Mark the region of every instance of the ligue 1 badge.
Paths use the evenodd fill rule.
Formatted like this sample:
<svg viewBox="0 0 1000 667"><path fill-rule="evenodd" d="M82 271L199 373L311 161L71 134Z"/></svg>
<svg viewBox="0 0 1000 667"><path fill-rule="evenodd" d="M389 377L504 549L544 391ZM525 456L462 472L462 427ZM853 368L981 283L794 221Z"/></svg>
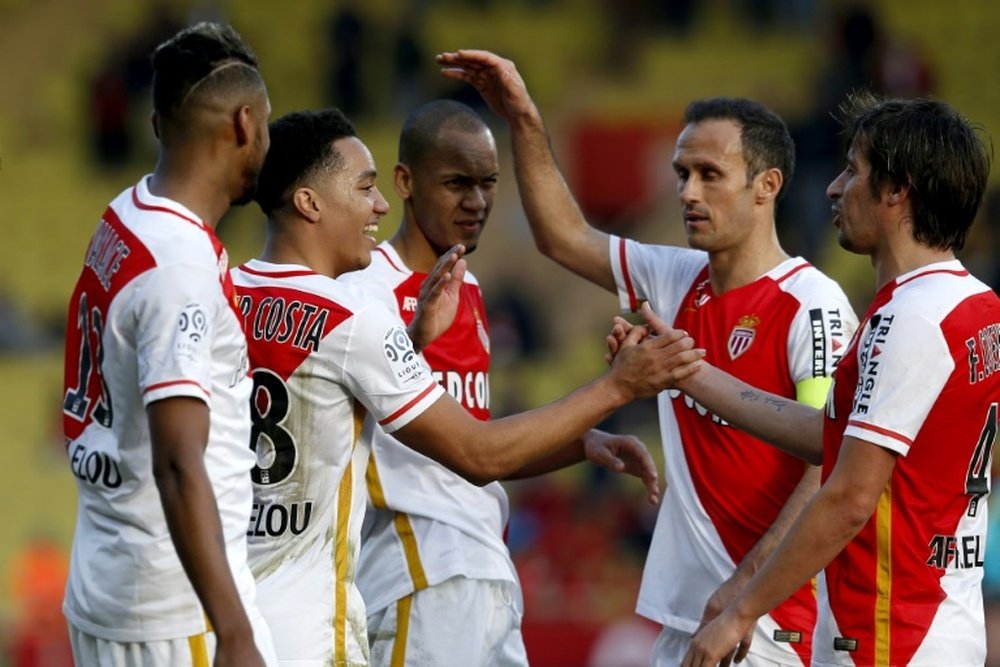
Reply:
<svg viewBox="0 0 1000 667"><path fill-rule="evenodd" d="M751 346L756 334L756 328L760 322L760 318L755 315L744 315L739 320L737 325L733 329L728 340L727 347L730 358L734 360L743 354Z"/></svg>

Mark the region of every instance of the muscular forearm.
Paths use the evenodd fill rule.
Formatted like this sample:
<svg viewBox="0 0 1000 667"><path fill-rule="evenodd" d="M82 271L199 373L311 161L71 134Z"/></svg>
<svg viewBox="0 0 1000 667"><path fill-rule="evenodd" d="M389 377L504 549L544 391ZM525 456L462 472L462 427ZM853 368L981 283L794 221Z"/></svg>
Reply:
<svg viewBox="0 0 1000 667"><path fill-rule="evenodd" d="M577 442L583 433L607 417L615 410L636 398L616 383L610 375L605 375L562 399L530 411L487 422L475 420L447 396L441 398L417 419L397 431L397 437L406 444L438 461L474 483L484 484L494 480L517 476L576 458Z"/></svg>
<svg viewBox="0 0 1000 667"><path fill-rule="evenodd" d="M776 549L806 505L820 487L821 467L808 465L799 483L770 527L741 561L737 568L737 577L748 580L760 569L765 561Z"/></svg>
<svg viewBox="0 0 1000 667"><path fill-rule="evenodd" d="M821 489L804 508L778 547L760 568L733 603L734 611L742 617L756 619L780 604L825 567L865 525L858 514L843 510L844 505L854 506L853 499L845 499L837 493L828 493Z"/></svg>
<svg viewBox="0 0 1000 667"><path fill-rule="evenodd" d="M200 471L195 465L169 465L167 470L157 471L157 485L172 540L184 569L218 636L245 636L252 642L252 631L248 622L229 567L225 549L225 542L212 488L202 465Z"/></svg>
<svg viewBox="0 0 1000 667"><path fill-rule="evenodd" d="M209 408L201 401L189 398L171 398L151 404L147 410L153 450L153 472L170 535L182 565L220 641L234 637L244 638L252 643L252 632L229 566L222 527L213 489L204 464L204 454L209 432Z"/></svg>
<svg viewBox="0 0 1000 667"><path fill-rule="evenodd" d="M678 387L708 409L734 426L814 465L822 464L822 412L816 408L756 388L712 366L706 364L699 372L679 383Z"/></svg>
<svg viewBox="0 0 1000 667"><path fill-rule="evenodd" d="M553 451L549 456L532 462L508 475L506 479L512 480L528 478L553 472L586 460L583 438L577 438L566 445Z"/></svg>
<svg viewBox="0 0 1000 667"><path fill-rule="evenodd" d="M524 113L510 120L512 133L512 147L515 165L515 172L523 207L537 247L544 254L575 273L612 292L616 291L608 253L607 235L588 225L557 164L542 119L533 106L534 113Z"/></svg>

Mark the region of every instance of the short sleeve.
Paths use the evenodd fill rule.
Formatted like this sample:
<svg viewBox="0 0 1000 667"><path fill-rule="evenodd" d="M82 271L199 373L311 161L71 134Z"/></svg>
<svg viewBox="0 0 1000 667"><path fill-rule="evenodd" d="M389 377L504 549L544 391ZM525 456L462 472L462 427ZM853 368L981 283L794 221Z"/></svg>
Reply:
<svg viewBox="0 0 1000 667"><path fill-rule="evenodd" d="M811 379L831 377L857 327L857 318L846 296L836 283L813 270L813 279L796 286L792 293L801 303L789 330L787 351L791 376L795 384L806 383Z"/></svg>
<svg viewBox="0 0 1000 667"><path fill-rule="evenodd" d="M870 442L903 455L907 453L954 368L954 362L940 326L910 309L902 312L884 309L875 314L867 325L857 349L860 372L852 409L844 435Z"/></svg>
<svg viewBox="0 0 1000 667"><path fill-rule="evenodd" d="M609 239L609 254L621 309L627 312L636 312L643 301L649 301L656 312L662 317L670 318L695 279L707 262L707 255L700 251L670 246L645 244L613 235Z"/></svg>
<svg viewBox="0 0 1000 667"><path fill-rule="evenodd" d="M390 433L406 425L441 397L444 391L434 378L423 357L416 353L401 319L380 301L372 301L355 314L349 333L344 360L345 382L351 391L374 417L385 431Z"/></svg>
<svg viewBox="0 0 1000 667"><path fill-rule="evenodd" d="M175 396L190 396L209 402L212 382L212 342L216 331L219 305L225 303L217 273L194 265L172 264L153 269L136 292L134 304L138 377L143 404Z"/></svg>

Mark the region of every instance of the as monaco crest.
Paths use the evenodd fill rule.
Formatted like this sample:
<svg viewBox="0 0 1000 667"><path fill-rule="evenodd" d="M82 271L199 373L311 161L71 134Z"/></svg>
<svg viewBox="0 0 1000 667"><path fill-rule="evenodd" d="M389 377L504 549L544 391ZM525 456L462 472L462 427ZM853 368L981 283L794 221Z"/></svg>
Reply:
<svg viewBox="0 0 1000 667"><path fill-rule="evenodd" d="M739 320L737 326L734 327L727 342L727 350L732 361L740 356L749 349L753 342L756 334L756 327L760 322L760 318L755 315L744 315Z"/></svg>

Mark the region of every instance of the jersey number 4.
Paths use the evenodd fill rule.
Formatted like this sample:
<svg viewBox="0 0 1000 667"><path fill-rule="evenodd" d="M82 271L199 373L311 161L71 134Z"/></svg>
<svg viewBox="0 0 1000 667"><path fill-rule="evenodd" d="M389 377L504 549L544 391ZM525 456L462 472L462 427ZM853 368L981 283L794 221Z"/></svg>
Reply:
<svg viewBox="0 0 1000 667"><path fill-rule="evenodd" d="M970 496L967 516L976 517L981 500L990 492L990 480L992 453L998 430L998 403L992 403L989 408L984 425L970 461L966 483L966 494Z"/></svg>
<svg viewBox="0 0 1000 667"><path fill-rule="evenodd" d="M78 351L78 363L77 386L67 389L63 405L63 412L80 422L87 423L90 417L106 428L111 428L113 418L111 398L101 368L104 356L103 341L104 320L101 311L96 307L90 310L86 292L82 292L80 296L76 330L68 333L70 346L74 344ZM91 403L96 400L94 407L90 412ZM93 390L97 390L97 395L93 397Z"/></svg>

